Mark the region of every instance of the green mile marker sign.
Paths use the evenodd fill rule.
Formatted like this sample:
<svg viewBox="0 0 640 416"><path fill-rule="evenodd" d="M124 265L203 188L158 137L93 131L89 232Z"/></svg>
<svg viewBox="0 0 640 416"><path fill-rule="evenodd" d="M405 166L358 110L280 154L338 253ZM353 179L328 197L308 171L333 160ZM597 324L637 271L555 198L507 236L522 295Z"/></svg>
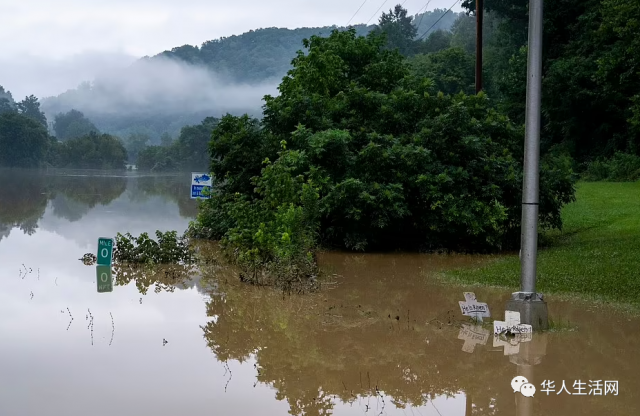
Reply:
<svg viewBox="0 0 640 416"><path fill-rule="evenodd" d="M112 292L113 290L112 274L111 267L107 265L100 265L96 266L97 274L96 278L97 280L97 289L98 293Z"/></svg>
<svg viewBox="0 0 640 416"><path fill-rule="evenodd" d="M113 243L113 239L109 238L99 238L98 242L97 265L111 265L112 261Z"/></svg>

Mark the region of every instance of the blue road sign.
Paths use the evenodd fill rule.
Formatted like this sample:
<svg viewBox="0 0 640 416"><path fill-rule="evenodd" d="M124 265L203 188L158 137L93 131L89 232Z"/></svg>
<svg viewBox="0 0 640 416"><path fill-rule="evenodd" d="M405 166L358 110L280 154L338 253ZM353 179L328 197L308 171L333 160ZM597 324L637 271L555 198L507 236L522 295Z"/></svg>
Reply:
<svg viewBox="0 0 640 416"><path fill-rule="evenodd" d="M209 199L211 195L204 195L203 192L204 191L210 192L212 188L212 179L210 175L206 173L192 173L191 194L191 199L199 199L197 198L205 199Z"/></svg>

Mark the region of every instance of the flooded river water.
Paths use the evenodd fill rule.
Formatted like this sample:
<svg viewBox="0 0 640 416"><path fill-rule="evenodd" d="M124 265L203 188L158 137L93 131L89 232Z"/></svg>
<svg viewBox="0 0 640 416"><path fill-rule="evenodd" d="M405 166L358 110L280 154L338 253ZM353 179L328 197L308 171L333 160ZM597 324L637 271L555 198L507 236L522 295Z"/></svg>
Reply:
<svg viewBox="0 0 640 416"><path fill-rule="evenodd" d="M111 291L99 292L95 266L86 266L78 259L85 253L96 253L97 237L115 237L116 232L184 231L198 209L189 198L189 176L104 176L79 172L48 174L19 171L0 171L0 415L158 415L427 415L440 416L499 415L640 415L640 319L605 307L547 297L551 319L573 329L534 335L531 340L518 344L495 340L488 327L472 326L459 312L464 290L474 291L479 301L487 302L495 319L502 319L509 291L451 286L435 278L437 273L451 267L466 267L486 261L482 257L433 255L322 253L319 260L329 282L318 294L288 295L272 289L251 287L239 282L232 269L208 264L192 280L182 280L163 268L135 274L116 273ZM517 376L525 377L537 389L533 398L514 392L510 382Z"/></svg>

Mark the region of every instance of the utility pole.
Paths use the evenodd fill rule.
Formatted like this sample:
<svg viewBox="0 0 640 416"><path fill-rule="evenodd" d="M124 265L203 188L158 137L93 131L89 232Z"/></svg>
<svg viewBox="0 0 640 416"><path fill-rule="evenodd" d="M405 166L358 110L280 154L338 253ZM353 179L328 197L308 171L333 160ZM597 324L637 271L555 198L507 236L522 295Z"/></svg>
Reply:
<svg viewBox="0 0 640 416"><path fill-rule="evenodd" d="M522 323L530 324L535 330L548 329L548 314L547 305L541 294L536 292L536 272L538 233L539 187L540 132L541 128L541 89L542 67L543 13L543 0L530 0L529 9L528 50L526 104L524 172L522 202L521 241L521 291L513 293L511 299L507 304L507 310L520 312Z"/></svg>
<svg viewBox="0 0 640 416"><path fill-rule="evenodd" d="M482 57L483 43L482 39L483 27L483 0L476 0L476 58L475 79L475 83L476 95L482 90Z"/></svg>

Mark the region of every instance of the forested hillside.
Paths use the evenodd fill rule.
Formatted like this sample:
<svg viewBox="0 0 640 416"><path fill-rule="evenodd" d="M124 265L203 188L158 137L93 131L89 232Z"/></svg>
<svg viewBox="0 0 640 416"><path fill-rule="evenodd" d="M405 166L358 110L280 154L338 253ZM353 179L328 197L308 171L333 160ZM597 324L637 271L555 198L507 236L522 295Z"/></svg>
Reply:
<svg viewBox="0 0 640 416"><path fill-rule="evenodd" d="M284 28L267 28L250 31L246 33L204 42L200 47L189 45L180 46L161 53L157 57L169 57L193 64L201 64L237 82L252 83L260 82L266 79L281 79L291 67L291 62L297 51L301 50L302 40L313 35L324 37L329 36L332 30L345 28L334 25L329 27L288 29ZM416 29L417 36L423 35L428 29L430 33L439 30L450 30L457 18L464 14L449 12L443 8L414 15L412 22ZM365 35L376 28L376 24L368 25L353 25L358 35Z"/></svg>
<svg viewBox="0 0 640 416"><path fill-rule="evenodd" d="M78 110L91 120L100 131L122 137L135 133L148 135L152 144L160 144L160 137L165 133L176 139L182 127L199 123L208 116L221 117L224 113L260 115L263 95L274 92L279 81L291 67L291 61L302 47L302 40L312 35L327 36L338 26L313 28L263 28L241 34L203 42L201 46L183 45L149 58L145 57L126 70L82 85L57 96L42 98L42 108L50 120L60 113ZM449 31L459 14L437 9L414 16L413 22L418 37L430 28L430 33L440 29ZM373 25L355 25L358 34L365 35L377 26Z"/></svg>

